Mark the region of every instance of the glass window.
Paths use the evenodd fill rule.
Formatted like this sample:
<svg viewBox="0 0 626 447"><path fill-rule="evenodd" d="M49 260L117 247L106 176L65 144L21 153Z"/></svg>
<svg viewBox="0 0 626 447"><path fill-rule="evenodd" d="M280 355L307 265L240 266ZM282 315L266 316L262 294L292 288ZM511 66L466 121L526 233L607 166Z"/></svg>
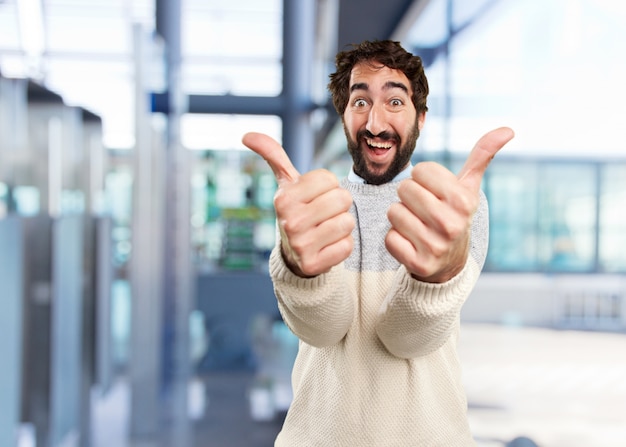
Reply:
<svg viewBox="0 0 626 447"><path fill-rule="evenodd" d="M490 214L490 244L485 270L496 271L588 272L596 270L597 201L597 164L504 161L493 161L486 175L484 185L489 200Z"/></svg>
<svg viewBox="0 0 626 447"><path fill-rule="evenodd" d="M491 164L484 182L485 191L489 198L490 220L490 240L488 257L485 266L485 270L516 271L532 271L538 268L537 214L538 208L538 170L536 164L528 162L517 163L513 162L499 162Z"/></svg>
<svg viewBox="0 0 626 447"><path fill-rule="evenodd" d="M538 213L538 252L540 264L548 271L591 271L595 269L595 240L597 215L596 208L597 199L596 192L596 164L576 164L550 163L540 166Z"/></svg>
<svg viewBox="0 0 626 447"><path fill-rule="evenodd" d="M241 150L250 152L241 142L241 138L246 132L255 131L267 134L280 142L282 133L282 121L279 116L267 115L245 115L223 114L183 114L181 121L181 137L183 146L190 149L209 150Z"/></svg>
<svg viewBox="0 0 626 447"><path fill-rule="evenodd" d="M587 0L573 1L557 0L549 2L541 0L487 2L483 0L432 0L402 42L423 56L431 88L428 104L432 105L423 136L423 146L429 149L467 151L467 141L477 139L482 132L501 125L509 125L515 129L517 136L506 148L507 153L542 156L551 155L579 156L620 154L624 151L614 132L626 118L626 90L622 86L626 71L626 58L615 56L626 53L626 5L622 2ZM445 57L447 30L442 25L446 23L446 7L452 5L452 38L449 44L449 58ZM581 129L581 109L588 96L593 103L595 113L585 115L585 129ZM428 130L437 119L448 120L444 125ZM439 106L449 104L451 109Z"/></svg>
<svg viewBox="0 0 626 447"><path fill-rule="evenodd" d="M280 94L282 86L282 0L232 0L225 2L214 0L185 0L183 4L182 49L183 56L182 77L182 87L187 94L273 96Z"/></svg>
<svg viewBox="0 0 626 447"><path fill-rule="evenodd" d="M623 211L626 203L626 164L611 164L603 167L601 179L600 213L599 256L600 270L608 272L626 272L626 216Z"/></svg>

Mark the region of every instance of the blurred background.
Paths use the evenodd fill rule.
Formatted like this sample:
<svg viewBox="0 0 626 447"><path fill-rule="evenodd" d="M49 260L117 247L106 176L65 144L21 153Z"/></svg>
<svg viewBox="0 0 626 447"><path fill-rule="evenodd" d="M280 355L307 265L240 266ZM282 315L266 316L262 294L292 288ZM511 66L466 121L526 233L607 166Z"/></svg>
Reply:
<svg viewBox="0 0 626 447"><path fill-rule="evenodd" d="M341 127L325 89L336 52L364 39L395 39L423 58L430 84L429 113L413 161L436 160L457 172L476 140L486 131L504 125L514 128L517 137L493 160L482 185L490 203L490 247L484 272L463 310L460 349L472 428L479 446L587 447L623 447L626 434L626 161L622 131L626 119L626 5L611 0L279 0L0 0L0 433L0 445L26 447L88 446L271 447L291 400L289 378L298 343L279 318L266 261L274 242L274 178L264 162L241 146L241 136L248 131L266 132L282 142L299 171L324 167L344 177L350 166Z"/></svg>

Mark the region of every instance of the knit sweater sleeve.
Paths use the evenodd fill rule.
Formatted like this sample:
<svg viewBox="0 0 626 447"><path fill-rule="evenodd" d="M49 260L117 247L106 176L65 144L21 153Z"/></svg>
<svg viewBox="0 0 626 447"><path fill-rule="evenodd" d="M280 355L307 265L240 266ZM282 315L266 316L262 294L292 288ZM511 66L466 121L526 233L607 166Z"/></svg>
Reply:
<svg viewBox="0 0 626 447"><path fill-rule="evenodd" d="M301 341L316 347L323 347L335 344L342 340L347 333L355 314L355 303L349 292L344 279L344 268L343 263L334 267L327 273L319 275L313 278L301 278L291 272L284 261L278 245L272 251L269 262L270 272L274 286L274 290L282 317L288 327Z"/></svg>
<svg viewBox="0 0 626 447"><path fill-rule="evenodd" d="M440 284L426 283L413 279L404 266L399 267L391 288L380 309L376 330L380 339L391 354L403 358L414 358L432 353L444 344L452 334L459 320L462 306L472 290L479 276L486 256L488 240L488 213L486 198L481 193L481 201L472 223L470 252L463 270L448 282Z"/></svg>

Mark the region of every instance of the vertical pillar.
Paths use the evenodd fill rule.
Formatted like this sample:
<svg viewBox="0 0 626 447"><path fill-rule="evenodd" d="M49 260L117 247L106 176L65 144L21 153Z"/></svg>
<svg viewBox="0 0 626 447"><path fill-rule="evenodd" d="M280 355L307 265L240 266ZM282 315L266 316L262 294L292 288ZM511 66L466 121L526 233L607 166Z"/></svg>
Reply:
<svg viewBox="0 0 626 447"><path fill-rule="evenodd" d="M189 350L189 318L194 305L192 300L194 274L191 259L190 215L191 189L190 183L191 159L189 152L181 145L180 126L181 115L187 111L187 99L181 88L181 76L182 56L181 33L182 9L180 0L157 0L157 32L164 39L166 52L166 81L168 96L167 137L166 159L168 168L165 174L165 224L164 233L165 255L163 266L165 312L163 322L164 328L163 365L164 391L169 418L172 422L170 435L176 446L184 447L191 444L191 428L187 410L187 389L191 376L191 360Z"/></svg>
<svg viewBox="0 0 626 447"><path fill-rule="evenodd" d="M83 416L88 416L81 413L81 409L89 403L82 400L88 399L89 395L82 395L84 366L82 357L85 340L83 330L83 321L84 241L83 237L84 219L83 215L64 215L52 221L52 255L51 259L52 293L50 320L51 331L50 336L50 432L49 441L51 446L61 445L78 435L79 445L86 445L82 442L88 440L89 434L85 432L83 440L80 432Z"/></svg>
<svg viewBox="0 0 626 447"><path fill-rule="evenodd" d="M20 407L22 396L22 358L23 344L22 333L24 284L22 230L19 219L13 217L0 219L0 278L2 286L2 300L0 300L0 325L3 329L3 335L0 339L0 355L4 366L0 370L0 426L0 445L15 445L17 429L20 421Z"/></svg>
<svg viewBox="0 0 626 447"><path fill-rule="evenodd" d="M159 268L162 254L158 244L160 215L158 211L159 179L154 169L158 156L154 152L155 143L152 138L149 116L148 98L146 82L147 68L145 61L150 43L143 28L139 25L134 26L135 94L135 143L133 165L132 256L130 262L130 272L132 296L131 329L129 372L131 393L129 431L132 438L149 438L157 435L160 427L160 405L161 317L162 313L159 282L160 276Z"/></svg>
<svg viewBox="0 0 626 447"><path fill-rule="evenodd" d="M313 109L312 92L312 75L314 68L315 29L316 5L315 0L283 0L283 91L284 109L282 117L283 127L283 145L294 165L300 172L307 172L311 167L314 150L314 134L310 121L310 114Z"/></svg>

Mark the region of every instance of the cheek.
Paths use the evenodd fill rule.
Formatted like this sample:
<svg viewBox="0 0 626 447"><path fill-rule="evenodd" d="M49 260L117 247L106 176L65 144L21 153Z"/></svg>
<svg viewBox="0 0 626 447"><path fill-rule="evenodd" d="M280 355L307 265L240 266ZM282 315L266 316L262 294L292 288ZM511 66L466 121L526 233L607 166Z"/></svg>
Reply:
<svg viewBox="0 0 626 447"><path fill-rule="evenodd" d="M356 135L359 129L359 124L358 119L355 118L354 114L350 114L346 113L344 116L344 126L346 133L354 139L356 138Z"/></svg>
<svg viewBox="0 0 626 447"><path fill-rule="evenodd" d="M416 124L416 117L408 114L403 114L400 116L396 116L391 124L398 134L402 136L404 141L414 133L414 127Z"/></svg>

